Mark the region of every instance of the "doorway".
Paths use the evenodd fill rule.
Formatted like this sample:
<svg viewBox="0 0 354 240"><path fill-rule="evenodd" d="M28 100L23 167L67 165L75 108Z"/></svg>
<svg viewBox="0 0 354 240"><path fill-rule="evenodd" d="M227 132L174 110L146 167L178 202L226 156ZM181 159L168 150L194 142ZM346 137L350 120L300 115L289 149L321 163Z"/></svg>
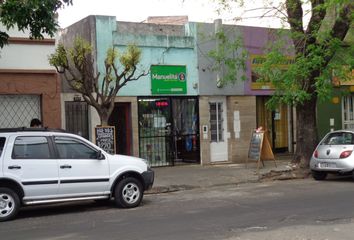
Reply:
<svg viewBox="0 0 354 240"><path fill-rule="evenodd" d="M210 124L211 142L210 146L211 162L220 162L228 160L228 148L226 138L227 121L226 112L226 97L214 97L209 99L209 104Z"/></svg>
<svg viewBox="0 0 354 240"><path fill-rule="evenodd" d="M139 131L139 148L140 156L148 160L152 166L171 166L180 163L200 163L200 157L199 133L198 106L198 102L197 98L191 97L148 97L138 99Z"/></svg>
<svg viewBox="0 0 354 240"><path fill-rule="evenodd" d="M290 126L289 127L288 106L283 104L278 106L274 109L270 110L266 108L266 103L270 98L269 96L263 97L264 96L258 97L258 95L256 99L257 113L257 127L261 126L265 129L271 144L272 148L275 153L280 153L289 152L289 134L288 130Z"/></svg>
<svg viewBox="0 0 354 240"><path fill-rule="evenodd" d="M111 126L115 126L116 146L116 154L130 155L132 154L131 143L132 130L131 125L131 104L129 103L115 103L115 105L111 115L107 123Z"/></svg>

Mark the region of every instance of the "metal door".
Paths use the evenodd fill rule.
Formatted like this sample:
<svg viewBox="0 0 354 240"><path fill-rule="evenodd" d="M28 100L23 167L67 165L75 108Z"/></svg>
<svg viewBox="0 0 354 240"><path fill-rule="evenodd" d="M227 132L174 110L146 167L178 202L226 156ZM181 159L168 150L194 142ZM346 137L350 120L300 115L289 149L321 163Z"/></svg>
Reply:
<svg viewBox="0 0 354 240"><path fill-rule="evenodd" d="M197 98L189 97L161 97L157 98L139 98L139 140L140 156L148 160L152 166L169 166L178 163L196 163L200 162L199 132L198 111L198 103Z"/></svg>
<svg viewBox="0 0 354 240"><path fill-rule="evenodd" d="M172 155L173 156L172 146L171 126L172 128L171 120L170 99L161 97L162 98L143 98L138 100L139 108L139 151L141 157L148 160L152 166L166 166L173 165Z"/></svg>

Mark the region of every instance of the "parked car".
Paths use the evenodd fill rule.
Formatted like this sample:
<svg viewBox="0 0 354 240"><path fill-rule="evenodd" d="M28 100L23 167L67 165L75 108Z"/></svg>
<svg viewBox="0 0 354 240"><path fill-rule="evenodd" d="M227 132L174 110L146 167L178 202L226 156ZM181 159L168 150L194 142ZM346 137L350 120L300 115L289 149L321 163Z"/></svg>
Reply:
<svg viewBox="0 0 354 240"><path fill-rule="evenodd" d="M354 147L354 131L344 130L340 130L338 131L330 132L323 138L316 148L312 156L310 163L310 167L312 172L312 176L317 180L324 180L327 176L327 174L353 175L354 165L354 155L353 151Z"/></svg>
<svg viewBox="0 0 354 240"><path fill-rule="evenodd" d="M21 206L37 204L64 202L83 200L91 200L113 199L118 206L129 208L138 206L141 202L145 191L152 187L154 179L154 173L144 159L121 155L110 155L89 141L79 136L65 132L34 128L29 129L21 128L17 129L0 129L0 222L14 218Z"/></svg>

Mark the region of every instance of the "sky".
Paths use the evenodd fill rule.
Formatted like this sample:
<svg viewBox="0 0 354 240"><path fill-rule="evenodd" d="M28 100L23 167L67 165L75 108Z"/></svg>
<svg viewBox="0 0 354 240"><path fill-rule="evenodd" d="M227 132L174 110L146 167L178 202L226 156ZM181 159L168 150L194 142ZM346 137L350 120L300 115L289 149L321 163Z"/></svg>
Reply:
<svg viewBox="0 0 354 240"><path fill-rule="evenodd" d="M187 15L190 22L212 22L218 18L222 18L224 23L237 23L232 19L236 16L241 16L245 19L242 22L238 21L237 24L268 27L281 27L279 19L262 18L262 20L253 18L255 16L259 16L262 14L258 11L247 11L246 13L236 7L232 9L239 9L230 13L225 11L221 16L216 12L217 6L213 0L128 0L101 0L97 1L91 0L73 0L73 5L59 11L59 25L64 28L84 18L89 15L101 15L116 16L117 21L141 22L145 20L150 16L174 16ZM246 0L246 9L254 9L259 7L263 4L263 0Z"/></svg>

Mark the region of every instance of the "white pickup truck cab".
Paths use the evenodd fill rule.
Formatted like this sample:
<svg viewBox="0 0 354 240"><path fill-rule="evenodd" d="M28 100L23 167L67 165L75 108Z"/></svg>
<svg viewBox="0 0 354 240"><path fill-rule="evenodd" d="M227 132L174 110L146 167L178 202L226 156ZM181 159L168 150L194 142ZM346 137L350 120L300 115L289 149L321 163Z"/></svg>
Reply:
<svg viewBox="0 0 354 240"><path fill-rule="evenodd" d="M16 129L0 129L0 221L10 220L15 217L21 206L27 205L86 200L113 199L118 206L128 208L136 207L141 203L144 192L152 187L154 179L154 173L144 159L121 155L110 155L89 141L79 136L61 131L33 128L18 128Z"/></svg>

